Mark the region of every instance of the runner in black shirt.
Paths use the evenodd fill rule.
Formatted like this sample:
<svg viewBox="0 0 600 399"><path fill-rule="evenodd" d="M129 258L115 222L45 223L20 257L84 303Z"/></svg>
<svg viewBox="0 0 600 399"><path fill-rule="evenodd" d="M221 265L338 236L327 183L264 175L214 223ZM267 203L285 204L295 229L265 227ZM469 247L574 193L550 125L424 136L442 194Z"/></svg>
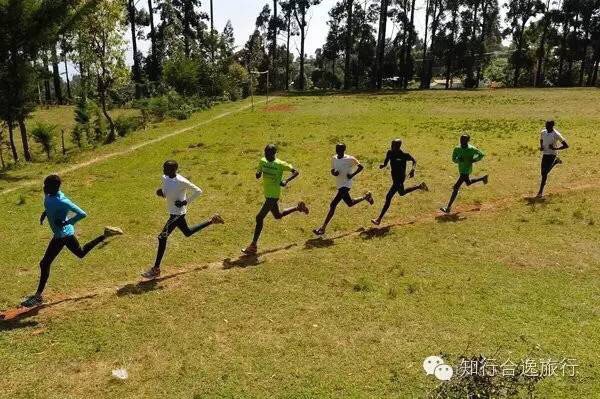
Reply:
<svg viewBox="0 0 600 399"><path fill-rule="evenodd" d="M372 224L379 225L384 216L388 210L394 195L397 193L401 196L408 194L416 190L428 191L427 185L423 182L416 186L410 187L405 189L404 184L406 177L407 162L412 162L412 167L409 173L409 178L413 178L415 174L416 161L410 154L406 153L401 150L402 141L397 139L392 141L391 148L387 153L384 163L380 165L380 169L387 167L388 163L391 165L392 185L386 197L385 203L379 217L372 220Z"/></svg>

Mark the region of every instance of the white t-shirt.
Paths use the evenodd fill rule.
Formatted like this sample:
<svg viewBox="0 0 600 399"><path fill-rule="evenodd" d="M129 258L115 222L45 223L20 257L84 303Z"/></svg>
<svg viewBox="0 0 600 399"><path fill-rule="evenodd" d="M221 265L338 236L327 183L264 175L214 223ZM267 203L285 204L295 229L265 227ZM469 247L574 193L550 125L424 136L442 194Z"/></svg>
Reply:
<svg viewBox="0 0 600 399"><path fill-rule="evenodd" d="M167 202L167 209L170 215L185 215L187 212L187 206L177 207L175 204L176 201L187 201L188 204L192 202L197 197L202 194L202 190L181 175L177 174L173 179L163 174L162 181L162 190ZM191 193L189 197L186 195L189 189Z"/></svg>
<svg viewBox="0 0 600 399"><path fill-rule="evenodd" d="M335 154L332 159L332 164L331 168L340 173L336 177L336 183L338 189L343 187L352 188L352 179L349 179L347 175L353 173L353 168L359 164L358 160L354 157L350 155L346 155L340 159Z"/></svg>
<svg viewBox="0 0 600 399"><path fill-rule="evenodd" d="M546 155L556 155L557 151L550 148L551 146L555 146L559 143L565 140L561 134L555 129L548 133L546 129L542 129L541 136L540 138L542 142L543 154Z"/></svg>

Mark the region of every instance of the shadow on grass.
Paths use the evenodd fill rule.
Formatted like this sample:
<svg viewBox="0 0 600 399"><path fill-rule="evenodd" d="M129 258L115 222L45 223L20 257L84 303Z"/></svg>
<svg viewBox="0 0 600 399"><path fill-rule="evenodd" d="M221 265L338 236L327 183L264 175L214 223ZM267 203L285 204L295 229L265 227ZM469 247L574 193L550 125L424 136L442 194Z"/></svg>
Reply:
<svg viewBox="0 0 600 399"><path fill-rule="evenodd" d="M373 227L365 230L360 233L359 235L362 239L369 240L375 238L381 238L387 236L391 231L391 226L386 226L382 227Z"/></svg>
<svg viewBox="0 0 600 399"><path fill-rule="evenodd" d="M547 198L545 197L530 196L528 197L524 197L524 201L526 204L534 207L539 204L546 204L547 202Z"/></svg>
<svg viewBox="0 0 600 399"><path fill-rule="evenodd" d="M227 258L222 261L222 266L224 270L230 269L235 267L244 268L252 266L257 266L264 262L264 260L260 260L260 257L266 255L288 250L292 248L297 246L297 244L293 243L284 246L266 250L258 253L254 255L242 255L235 259Z"/></svg>
<svg viewBox="0 0 600 399"><path fill-rule="evenodd" d="M28 308L20 307L8 310L0 314L0 332L30 327L34 327L38 325L38 323L30 320L24 321L29 318L37 316L42 310L51 308L58 305L71 302L74 303L88 299L94 298L98 294L88 294L76 297L67 298L50 302L34 308Z"/></svg>
<svg viewBox="0 0 600 399"><path fill-rule="evenodd" d="M319 238L308 239L305 243L303 248L305 249L326 248L334 245L335 243L334 239L330 238L317 237Z"/></svg>
<svg viewBox="0 0 600 399"><path fill-rule="evenodd" d="M171 279L173 279L183 275L194 272L206 268L204 267L199 267L190 270L173 273L156 279L150 280L144 280L134 284L132 283L126 285L122 287L117 290L116 295L119 297L134 295L141 295L153 291L157 290L161 290L164 288L158 284Z"/></svg>
<svg viewBox="0 0 600 399"><path fill-rule="evenodd" d="M456 213L452 214L447 214L439 215L435 217L436 221L440 223L454 223L466 220L467 218L463 216L460 215L460 213Z"/></svg>

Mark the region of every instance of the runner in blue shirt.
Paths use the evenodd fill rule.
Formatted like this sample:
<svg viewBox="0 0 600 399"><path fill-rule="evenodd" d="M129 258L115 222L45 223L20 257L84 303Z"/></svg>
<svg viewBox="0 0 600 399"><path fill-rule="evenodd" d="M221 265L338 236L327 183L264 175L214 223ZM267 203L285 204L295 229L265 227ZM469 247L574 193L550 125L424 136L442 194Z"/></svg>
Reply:
<svg viewBox="0 0 600 399"><path fill-rule="evenodd" d="M28 308L39 306L43 303L43 292L50 274L51 264L65 246L79 258L83 258L102 241L109 237L123 234L122 229L111 227L105 227L104 234L100 236L81 247L75 235L75 224L88 215L60 191L61 179L56 175L50 175L44 181L44 211L39 219L41 225L47 217L49 226L54 234L40 263L40 277L37 292L23 301L21 305Z"/></svg>

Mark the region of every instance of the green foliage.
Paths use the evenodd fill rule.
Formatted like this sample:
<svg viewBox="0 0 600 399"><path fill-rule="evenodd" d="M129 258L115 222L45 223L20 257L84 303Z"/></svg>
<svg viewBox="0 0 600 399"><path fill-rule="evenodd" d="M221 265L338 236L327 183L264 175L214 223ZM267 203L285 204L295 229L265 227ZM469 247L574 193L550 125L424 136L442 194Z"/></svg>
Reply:
<svg viewBox="0 0 600 399"><path fill-rule="evenodd" d="M124 137L130 133L135 131L139 129L144 125L141 117L137 116L127 116L123 115L116 118L115 121L115 128L117 133L120 137Z"/></svg>
<svg viewBox="0 0 600 399"><path fill-rule="evenodd" d="M175 91L171 91L164 95L141 100L135 103L135 106L141 110L145 114L149 115L152 120L157 121L162 121L167 117L171 117L179 120L188 119L196 109L192 103L191 104L192 99L187 99L179 94ZM198 107L203 109L203 106Z"/></svg>
<svg viewBox="0 0 600 399"><path fill-rule="evenodd" d="M56 130L57 126L43 123L39 123L31 130L31 134L35 142L41 145L43 150L46 154L49 160L51 156L51 152L54 147L54 142Z"/></svg>
<svg viewBox="0 0 600 399"><path fill-rule="evenodd" d="M499 83L505 86L510 85L511 75L511 70L509 62L506 58L494 58L485 69L483 73L485 79L490 82L494 82Z"/></svg>
<svg viewBox="0 0 600 399"><path fill-rule="evenodd" d="M165 62L164 65L163 75L166 83L181 95L190 96L198 94L199 64L194 60L180 55Z"/></svg>

